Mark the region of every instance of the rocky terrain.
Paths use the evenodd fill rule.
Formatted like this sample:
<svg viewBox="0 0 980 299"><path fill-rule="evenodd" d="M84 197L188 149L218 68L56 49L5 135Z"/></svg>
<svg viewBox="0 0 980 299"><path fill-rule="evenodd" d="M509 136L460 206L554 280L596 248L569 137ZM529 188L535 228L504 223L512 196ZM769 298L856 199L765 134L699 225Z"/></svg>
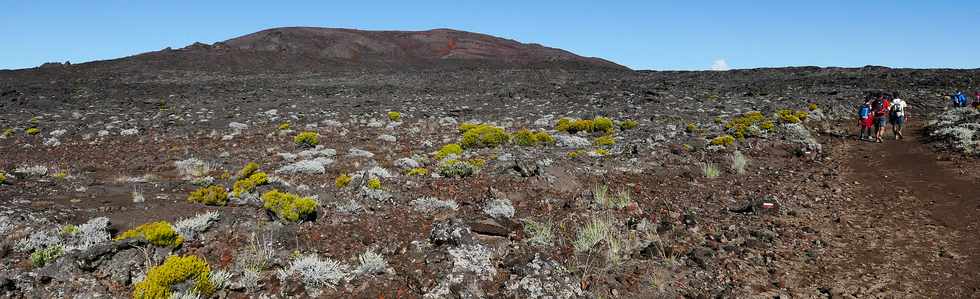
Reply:
<svg viewBox="0 0 980 299"><path fill-rule="evenodd" d="M49 64L35 69L0 71L0 278L0 297L429 298L931 297L976 297L980 245L968 237L976 228L976 203L977 110L949 110L943 96L953 90L977 88L980 71L810 67L703 72L634 71L601 59L581 57L565 51L459 31L383 32L311 28L278 28L219 42L83 64ZM913 139L875 144L855 140L854 109L868 92L898 92L911 103ZM890 188L895 177L911 178L902 188Z"/></svg>

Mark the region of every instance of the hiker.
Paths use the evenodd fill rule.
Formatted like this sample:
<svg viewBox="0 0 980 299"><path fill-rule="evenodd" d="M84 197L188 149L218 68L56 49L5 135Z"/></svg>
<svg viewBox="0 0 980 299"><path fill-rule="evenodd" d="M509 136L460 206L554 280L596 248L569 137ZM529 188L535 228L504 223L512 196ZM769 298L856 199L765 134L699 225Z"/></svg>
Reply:
<svg viewBox="0 0 980 299"><path fill-rule="evenodd" d="M883 142L882 137L889 112L889 103L887 99L884 95L880 95L872 104L872 108L874 120L874 141L879 143Z"/></svg>
<svg viewBox="0 0 980 299"><path fill-rule="evenodd" d="M908 103L901 99L898 93L894 93L894 98L891 102L890 110L891 114L889 118L892 128L893 133L896 140L904 139L902 132L905 123L908 119L910 115L906 112Z"/></svg>
<svg viewBox="0 0 980 299"><path fill-rule="evenodd" d="M967 98L965 94L961 91L957 91L952 97L954 107L957 108L966 107L967 102Z"/></svg>
<svg viewBox="0 0 980 299"><path fill-rule="evenodd" d="M973 103L973 107L980 109L980 91L976 91L975 94L975 98Z"/></svg>
<svg viewBox="0 0 980 299"><path fill-rule="evenodd" d="M871 99L869 98L864 101L864 102L859 108L859 126L860 130L859 139L862 140L870 140L872 136L872 122Z"/></svg>

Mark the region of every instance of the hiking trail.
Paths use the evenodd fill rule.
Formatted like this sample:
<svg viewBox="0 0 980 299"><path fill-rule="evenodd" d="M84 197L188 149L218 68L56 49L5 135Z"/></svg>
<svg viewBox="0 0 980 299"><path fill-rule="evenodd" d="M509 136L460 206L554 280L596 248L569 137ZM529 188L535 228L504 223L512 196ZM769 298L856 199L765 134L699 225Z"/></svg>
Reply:
<svg viewBox="0 0 980 299"><path fill-rule="evenodd" d="M980 188L967 178L962 178L937 159L938 155L927 145L920 141L923 135L919 127L906 128L906 140L895 141L888 130L884 144L847 139L837 146L843 150L840 158L844 164L842 176L852 196L840 206L832 233L832 248L820 267L825 285L833 296L855 296L975 298L980 295L980 239L976 235L980 214Z"/></svg>

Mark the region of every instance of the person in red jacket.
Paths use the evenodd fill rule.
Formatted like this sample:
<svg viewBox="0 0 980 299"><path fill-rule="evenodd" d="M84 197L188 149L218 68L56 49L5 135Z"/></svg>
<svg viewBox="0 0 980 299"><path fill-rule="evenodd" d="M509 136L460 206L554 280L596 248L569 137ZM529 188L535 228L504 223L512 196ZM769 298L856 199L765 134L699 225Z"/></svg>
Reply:
<svg viewBox="0 0 980 299"><path fill-rule="evenodd" d="M882 136L883 135L890 110L890 104L889 99L884 95L880 95L872 104L872 110L874 114L874 120L875 142L882 143Z"/></svg>

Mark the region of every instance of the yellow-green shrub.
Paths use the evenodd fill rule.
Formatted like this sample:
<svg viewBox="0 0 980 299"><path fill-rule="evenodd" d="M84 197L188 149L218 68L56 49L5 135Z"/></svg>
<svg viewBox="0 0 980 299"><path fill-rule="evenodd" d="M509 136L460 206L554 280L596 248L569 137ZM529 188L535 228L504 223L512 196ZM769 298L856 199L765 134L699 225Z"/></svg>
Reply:
<svg viewBox="0 0 980 299"><path fill-rule="evenodd" d="M595 127L594 128L594 124L593 120L583 119L573 121L571 129L568 130L568 132L573 134L580 131L583 132L593 132Z"/></svg>
<svg viewBox="0 0 980 299"><path fill-rule="evenodd" d="M280 123L277 127L278 130L288 130L292 127L291 126L290 122L282 122L284 123Z"/></svg>
<svg viewBox="0 0 980 299"><path fill-rule="evenodd" d="M3 136L8 138L13 136L14 134L14 130L12 128L8 128L3 131Z"/></svg>
<svg viewBox="0 0 980 299"><path fill-rule="evenodd" d="M68 224L61 227L61 234L67 236L69 236L77 234L81 231L80 230L77 225Z"/></svg>
<svg viewBox="0 0 980 299"><path fill-rule="evenodd" d="M555 142L553 137L545 131L539 131L535 132L525 128L519 130L512 135L512 139L515 144L523 146L534 146L540 144L552 144Z"/></svg>
<svg viewBox="0 0 980 299"><path fill-rule="evenodd" d="M758 131L755 131L751 128L755 127L763 131L771 131L774 127L772 121L764 116L761 112L754 111L752 112L748 112L740 116L737 116L733 118L724 126L728 133L737 138L742 139L746 137L754 137Z"/></svg>
<svg viewBox="0 0 980 299"><path fill-rule="evenodd" d="M241 179L235 182L233 186L232 195L236 197L240 197L242 193L249 193L255 191L256 187L259 186L264 185L268 183L268 175L264 172L256 172L247 178Z"/></svg>
<svg viewBox="0 0 980 299"><path fill-rule="evenodd" d="M692 134L700 132L699 131L699 129L697 125L693 123L688 123L686 126L685 131L688 133L692 133Z"/></svg>
<svg viewBox="0 0 980 299"><path fill-rule="evenodd" d="M52 245L42 249L35 250L30 256L30 259L33 267L38 268L43 266L49 262L54 260L63 255L64 251L62 245Z"/></svg>
<svg viewBox="0 0 980 299"><path fill-rule="evenodd" d="M115 238L115 240L123 240L133 238L143 238L154 245L168 247L177 247L181 245L184 239L177 233L169 222L163 221L147 223L125 232L124 232Z"/></svg>
<svg viewBox="0 0 980 299"><path fill-rule="evenodd" d="M571 129L573 120L568 118L561 118L556 124L555 129L556 131L563 132L568 132L570 128Z"/></svg>
<svg viewBox="0 0 980 299"><path fill-rule="evenodd" d="M600 148L593 151L594 154L598 156L604 156L609 155L609 151L605 149Z"/></svg>
<svg viewBox="0 0 980 299"><path fill-rule="evenodd" d="M817 104L815 103L810 103L809 105L808 103L808 108L810 111L814 111L818 109L819 108Z"/></svg>
<svg viewBox="0 0 980 299"><path fill-rule="evenodd" d="M35 135L39 134L41 130L39 128L33 127L31 128L26 129L25 133L26 133L29 135Z"/></svg>
<svg viewBox="0 0 980 299"><path fill-rule="evenodd" d="M776 112L777 117L781 122L786 123L798 123L805 120L808 117L809 113L805 111L794 111L790 109L781 109Z"/></svg>
<svg viewBox="0 0 980 299"><path fill-rule="evenodd" d="M245 165L238 173L238 180L233 184L232 195L236 197L240 197L242 193L248 193L253 192L256 188L258 186L264 185L268 183L268 175L264 172L258 171L259 167L258 163L250 162Z"/></svg>
<svg viewBox="0 0 980 299"><path fill-rule="evenodd" d="M602 117L598 117L594 119L576 119L564 118L560 119L556 125L556 130L562 132L574 134L578 132L587 132L602 131L611 130L613 125L612 120ZM596 121L599 121L599 125L601 129L596 129Z"/></svg>
<svg viewBox="0 0 980 299"><path fill-rule="evenodd" d="M452 143L454 144L448 144L443 146L435 155L436 160L441 160L451 155L461 156L463 152L462 147L458 144Z"/></svg>
<svg viewBox="0 0 980 299"><path fill-rule="evenodd" d="M381 189L381 182L379 178L372 178L368 180L367 186L368 188L377 190Z"/></svg>
<svg viewBox="0 0 980 299"><path fill-rule="evenodd" d="M714 145L728 146L734 144L735 140L736 139L732 136L727 134L725 135L718 136L711 140L709 144Z"/></svg>
<svg viewBox="0 0 980 299"><path fill-rule="evenodd" d="M475 173L478 169L478 167L470 163L454 159L448 159L441 162L438 166L438 170L439 174L445 177L464 177L469 176Z"/></svg>
<svg viewBox="0 0 980 299"><path fill-rule="evenodd" d="M458 127L458 129L460 133L464 133L468 131L481 125L483 124L463 122L465 123L461 123Z"/></svg>
<svg viewBox="0 0 980 299"><path fill-rule="evenodd" d="M217 205L222 206L227 204L228 198L227 192L223 186L219 185L212 185L212 186L200 188L190 193L188 197L188 201L202 203L206 205Z"/></svg>
<svg viewBox="0 0 980 299"><path fill-rule="evenodd" d="M624 130L634 129L638 126L638 122L634 120L630 119L625 120L619 123L619 127Z"/></svg>
<svg viewBox="0 0 980 299"><path fill-rule="evenodd" d="M240 178L245 178L250 176L259 169L260 165L254 162L249 162L238 172L237 176Z"/></svg>
<svg viewBox="0 0 980 299"><path fill-rule="evenodd" d="M277 190L272 190L265 193L261 196L263 203L263 207L275 213L279 218L294 222L304 219L311 218L315 213L317 205L316 201L309 197L301 197L297 195L289 193L281 192Z"/></svg>
<svg viewBox="0 0 980 299"><path fill-rule="evenodd" d="M396 122L400 120L401 116L401 112L391 111L387 113L387 118L388 116L389 120Z"/></svg>
<svg viewBox="0 0 980 299"><path fill-rule="evenodd" d="M598 146L606 146L613 145L615 144L615 140L613 136L611 135L607 135L596 138L593 142L593 145Z"/></svg>
<svg viewBox="0 0 980 299"><path fill-rule="evenodd" d="M312 147L319 144L319 133L310 131L306 131L300 133L294 137L294 143L300 146Z"/></svg>
<svg viewBox="0 0 980 299"><path fill-rule="evenodd" d="M612 120L608 118L604 117L595 117L592 122L593 127L593 131L600 132L610 132L614 130L614 124Z"/></svg>
<svg viewBox="0 0 980 299"><path fill-rule="evenodd" d="M352 179L353 178L346 174L342 174L338 176L337 176L335 180L335 185L339 190L348 186L352 180Z"/></svg>
<svg viewBox="0 0 980 299"><path fill-rule="evenodd" d="M172 287L177 284L183 283L188 281L193 282L193 288L194 292L208 298L214 291L215 287L210 280L210 267L204 259L196 256L183 256L171 255L161 265L151 268L147 273L145 279L136 284L133 293L133 297L139 299L146 299L169 298L173 293Z"/></svg>
<svg viewBox="0 0 980 299"><path fill-rule="evenodd" d="M5 184L6 182L6 174L4 172L0 172L0 184Z"/></svg>
<svg viewBox="0 0 980 299"><path fill-rule="evenodd" d="M412 176L424 176L428 174L429 172L426 168L418 167L416 168L410 169L407 173L407 175Z"/></svg>
<svg viewBox="0 0 980 299"><path fill-rule="evenodd" d="M464 132L460 143L462 147L468 148L495 147L504 144L510 141L510 135L505 132L503 128L485 124L482 124L469 129Z"/></svg>
<svg viewBox="0 0 980 299"><path fill-rule="evenodd" d="M486 164L486 160L478 158L474 158L467 161L467 163L468 163L476 167L477 168L483 168Z"/></svg>
<svg viewBox="0 0 980 299"><path fill-rule="evenodd" d="M528 129L524 128L515 132L512 137L514 144L524 146L532 146L536 144L536 142L534 139L533 132Z"/></svg>
<svg viewBox="0 0 980 299"><path fill-rule="evenodd" d="M538 142L544 144L553 144L555 143L555 139L548 133L542 130L541 131L535 132L534 135L534 139Z"/></svg>

